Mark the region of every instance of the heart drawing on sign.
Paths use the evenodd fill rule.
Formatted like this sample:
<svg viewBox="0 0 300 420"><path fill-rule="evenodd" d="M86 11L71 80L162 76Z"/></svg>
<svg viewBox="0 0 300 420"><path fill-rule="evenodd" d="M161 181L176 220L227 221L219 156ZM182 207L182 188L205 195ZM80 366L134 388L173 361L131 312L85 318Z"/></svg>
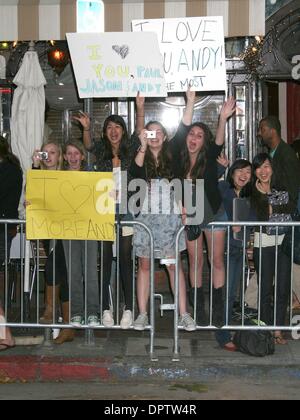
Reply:
<svg viewBox="0 0 300 420"><path fill-rule="evenodd" d="M89 200L92 194L91 187L84 185L79 185L75 187L73 185L70 181L66 181L60 185L60 194L62 198L70 207L75 215L81 207Z"/></svg>
<svg viewBox="0 0 300 420"><path fill-rule="evenodd" d="M129 46L125 45L120 46L116 45L113 45L112 48L116 53L122 57L122 59L124 59L128 56L130 49L129 51Z"/></svg>

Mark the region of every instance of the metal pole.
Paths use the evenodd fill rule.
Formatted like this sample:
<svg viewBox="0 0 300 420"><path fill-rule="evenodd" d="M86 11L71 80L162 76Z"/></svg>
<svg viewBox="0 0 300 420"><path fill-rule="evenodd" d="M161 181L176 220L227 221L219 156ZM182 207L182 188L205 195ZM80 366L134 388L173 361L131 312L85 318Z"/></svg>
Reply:
<svg viewBox="0 0 300 420"><path fill-rule="evenodd" d="M84 112L89 114L91 119L92 126L91 127L91 133L93 133L93 99L91 98L87 99L84 99ZM89 151L87 154L87 162L89 166L91 163L91 154Z"/></svg>

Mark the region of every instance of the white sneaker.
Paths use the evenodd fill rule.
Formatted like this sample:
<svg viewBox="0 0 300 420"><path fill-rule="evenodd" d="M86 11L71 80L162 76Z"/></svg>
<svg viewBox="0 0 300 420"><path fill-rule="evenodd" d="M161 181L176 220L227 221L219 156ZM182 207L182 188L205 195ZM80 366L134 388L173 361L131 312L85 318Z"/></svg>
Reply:
<svg viewBox="0 0 300 420"><path fill-rule="evenodd" d="M130 310L125 310L124 309L123 314L120 324L121 329L126 330L130 328L132 326L133 322L132 311Z"/></svg>
<svg viewBox="0 0 300 420"><path fill-rule="evenodd" d="M196 324L194 320L189 313L184 313L179 319L179 326L183 327L185 331L192 332L190 331L195 331L197 327L196 328Z"/></svg>
<svg viewBox="0 0 300 420"><path fill-rule="evenodd" d="M148 318L147 313L143 313L145 314L140 314L133 324L134 330L141 331L145 330L145 329L149 322L148 323Z"/></svg>
<svg viewBox="0 0 300 420"><path fill-rule="evenodd" d="M70 324L74 327L79 328L84 324L84 320L82 316L78 315L77 315L73 317L72 317L70 321Z"/></svg>
<svg viewBox="0 0 300 420"><path fill-rule="evenodd" d="M98 315L90 315L88 318L88 326L93 327L91 328L95 327L98 327L100 324L99 320L97 316Z"/></svg>
<svg viewBox="0 0 300 420"><path fill-rule="evenodd" d="M104 310L103 315L102 322L104 327L110 328L114 326L114 322L113 315L111 310Z"/></svg>

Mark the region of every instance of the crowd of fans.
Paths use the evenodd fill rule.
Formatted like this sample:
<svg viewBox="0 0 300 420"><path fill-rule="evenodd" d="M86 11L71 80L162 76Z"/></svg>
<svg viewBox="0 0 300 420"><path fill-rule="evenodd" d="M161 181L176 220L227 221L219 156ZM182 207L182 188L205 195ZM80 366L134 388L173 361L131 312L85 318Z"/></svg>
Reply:
<svg viewBox="0 0 300 420"><path fill-rule="evenodd" d="M258 154L251 162L240 158L230 166L226 180L220 182L220 176L224 175L228 162L222 155L225 139L226 122L237 111L233 97L224 103L220 113L216 137L214 138L209 127L201 122L194 122L195 93L189 90L184 114L174 138L170 140L164 126L158 121L145 122L144 98L138 95L136 99L136 129L130 137L125 122L118 114L108 117L104 123L102 139L93 139L91 135L91 119L87 113L79 113L74 119L82 125L84 142L70 141L63 146L51 140L33 155L33 169L112 172L118 181L126 172L128 182L134 179L144 179L149 186L141 212L124 214L120 212L122 182L116 182L116 217L118 221L140 221L151 229L154 239L155 258L166 261L172 291L174 286L177 232L186 224L186 230L179 242L179 250L188 253L190 289L186 292L186 282L182 263L179 267L179 324L187 331L194 331L197 325L207 325L205 305L206 299L203 286L204 242L206 242L212 275L212 297L213 325L224 326L225 313L230 326L234 304L243 274L244 242L238 235L241 229L237 227L230 230L229 267L225 267L225 251L227 240L227 229L223 227L212 228L211 223L234 221L234 199L241 198L249 203L248 221L267 222L292 221L299 211L300 165L294 150L282 140L280 122L276 117L266 117L260 122L258 134L269 152ZM111 329L115 322L109 291L113 259L113 243L88 241L86 246L84 241L43 241L48 258L45 269L45 310L39 322L43 324L56 323L57 314L52 311L61 303L63 322L77 328L86 323L91 327L102 325ZM287 230L256 228L254 234L254 266L260 280L260 297L261 319L268 325L284 326L289 303L291 276L291 260L281 249ZM149 322L150 269L149 238L141 227L133 227L122 224L119 234L120 254L119 271L124 300L124 308L120 325L122 329L144 330ZM174 205L170 214L153 214L144 207L155 200L161 210L163 200L155 186L155 180L175 180L189 180L195 190L196 180L204 180L204 220L195 227L188 226L185 202L178 202L172 195L168 198ZM18 160L10 153L7 142L1 137L0 144L0 219L16 219L22 185L22 174ZM8 254L17 227L0 225L0 266ZM136 320L132 319L134 306L132 250L134 245L138 257L137 282L137 301L139 313ZM216 338L221 347L232 351L236 350L228 331L217 331ZM74 329L62 329L54 343L59 344L74 340ZM8 329L5 338L0 341L0 350L13 346L14 341ZM103 275L100 289L97 267L100 253ZM278 345L286 343L281 331L275 331L275 338ZM95 156L93 165L87 165L87 151ZM196 315L195 320L189 313L188 300ZM226 281L228 285L227 306L224 303ZM273 307L274 296L276 303L275 320ZM246 231L247 246L251 231ZM274 295L274 277L276 273L277 281ZM41 158L41 151L46 153L46 159ZM69 278L72 282L71 293L68 282ZM69 259L69 246L73 249ZM149 138L148 132L155 134ZM87 300L85 308L84 294Z"/></svg>

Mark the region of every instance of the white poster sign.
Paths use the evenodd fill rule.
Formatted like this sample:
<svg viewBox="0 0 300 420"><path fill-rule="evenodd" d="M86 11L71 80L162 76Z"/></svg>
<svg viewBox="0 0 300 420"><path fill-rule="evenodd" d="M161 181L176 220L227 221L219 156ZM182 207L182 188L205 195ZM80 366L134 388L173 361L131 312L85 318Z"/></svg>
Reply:
<svg viewBox="0 0 300 420"><path fill-rule="evenodd" d="M186 91L190 84L196 91L222 91L227 90L226 83L226 73L225 50L223 17L208 17L173 19L135 20L131 23L133 32L155 32L158 36L160 47L164 62L164 70L167 83L167 88L169 92L179 92Z"/></svg>
<svg viewBox="0 0 300 420"><path fill-rule="evenodd" d="M135 97L139 90L144 97L166 97L167 93L163 67L163 61L160 52L156 34L150 33L137 34L131 33L68 33L67 38L77 85L79 97L86 98Z"/></svg>

